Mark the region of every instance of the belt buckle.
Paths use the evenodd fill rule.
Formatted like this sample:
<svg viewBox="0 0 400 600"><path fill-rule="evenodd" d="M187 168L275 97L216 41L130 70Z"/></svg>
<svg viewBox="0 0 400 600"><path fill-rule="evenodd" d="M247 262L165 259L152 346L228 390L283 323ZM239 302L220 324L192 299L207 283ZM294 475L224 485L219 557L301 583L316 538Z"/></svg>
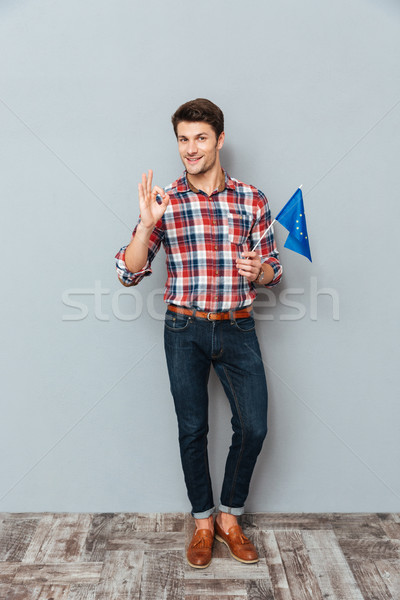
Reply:
<svg viewBox="0 0 400 600"><path fill-rule="evenodd" d="M210 317L211 314L214 314L212 312L208 312L207 316L207 320L212 321L212 319Z"/></svg>

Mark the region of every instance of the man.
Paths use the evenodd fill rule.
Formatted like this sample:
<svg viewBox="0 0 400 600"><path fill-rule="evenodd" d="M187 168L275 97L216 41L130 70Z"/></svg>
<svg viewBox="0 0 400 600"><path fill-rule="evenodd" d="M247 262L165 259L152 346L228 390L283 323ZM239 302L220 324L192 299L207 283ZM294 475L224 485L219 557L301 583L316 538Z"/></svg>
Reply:
<svg viewBox="0 0 400 600"><path fill-rule="evenodd" d="M279 282L282 271L271 228L258 246L256 252L252 250L271 223L268 201L262 192L229 176L220 166L220 151L225 140L223 111L207 99L196 99L180 106L172 118L180 155L185 168L183 176L165 189L152 185L152 170L138 184L140 216L129 243L116 254L118 278L126 286L135 285L151 273L151 263L161 244L165 247L168 274L164 299L168 305L165 318L164 343L171 388L178 421L180 451L184 476L196 529L187 551L187 560L192 567L205 568L210 564L214 536L226 544L234 558L245 563L258 562L256 548L243 533L237 519L243 512L255 463L267 432L267 385L252 312L252 303L256 295L255 284L273 286ZM214 507L207 452L208 416L207 384L211 363L221 381L231 406L233 435L227 458L218 514L213 522Z"/></svg>

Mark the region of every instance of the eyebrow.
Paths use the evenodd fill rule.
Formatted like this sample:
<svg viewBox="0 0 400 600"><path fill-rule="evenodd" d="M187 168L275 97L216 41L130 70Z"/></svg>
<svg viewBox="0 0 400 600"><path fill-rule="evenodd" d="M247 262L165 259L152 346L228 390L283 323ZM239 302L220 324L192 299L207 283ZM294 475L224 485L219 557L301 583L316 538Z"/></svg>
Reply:
<svg viewBox="0 0 400 600"><path fill-rule="evenodd" d="M208 136L208 133L204 132L200 133L199 133L195 135L195 137L206 136ZM179 137L177 138L187 138L187 136L183 134L181 134L177 136Z"/></svg>

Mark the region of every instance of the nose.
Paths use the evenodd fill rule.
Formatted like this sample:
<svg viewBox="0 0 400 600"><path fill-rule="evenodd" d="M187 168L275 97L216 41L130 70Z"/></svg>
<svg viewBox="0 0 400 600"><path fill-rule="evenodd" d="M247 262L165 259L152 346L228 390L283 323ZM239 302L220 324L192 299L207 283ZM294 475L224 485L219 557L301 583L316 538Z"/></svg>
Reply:
<svg viewBox="0 0 400 600"><path fill-rule="evenodd" d="M188 143L187 150L188 154L193 155L195 155L197 152L197 145L196 140L189 140Z"/></svg>

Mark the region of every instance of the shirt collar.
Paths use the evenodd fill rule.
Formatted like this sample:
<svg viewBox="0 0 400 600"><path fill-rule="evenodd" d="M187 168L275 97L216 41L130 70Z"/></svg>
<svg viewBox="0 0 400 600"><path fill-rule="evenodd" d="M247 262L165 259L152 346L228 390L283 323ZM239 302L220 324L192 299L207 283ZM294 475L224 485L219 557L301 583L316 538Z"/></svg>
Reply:
<svg viewBox="0 0 400 600"><path fill-rule="evenodd" d="M177 186L177 192L186 192L191 191L197 194L199 190L193 186L193 184L189 181L187 175L186 170L178 181ZM224 191L226 188L233 189L235 188L235 184L226 171L223 168L221 171L221 176L217 191L220 192Z"/></svg>

